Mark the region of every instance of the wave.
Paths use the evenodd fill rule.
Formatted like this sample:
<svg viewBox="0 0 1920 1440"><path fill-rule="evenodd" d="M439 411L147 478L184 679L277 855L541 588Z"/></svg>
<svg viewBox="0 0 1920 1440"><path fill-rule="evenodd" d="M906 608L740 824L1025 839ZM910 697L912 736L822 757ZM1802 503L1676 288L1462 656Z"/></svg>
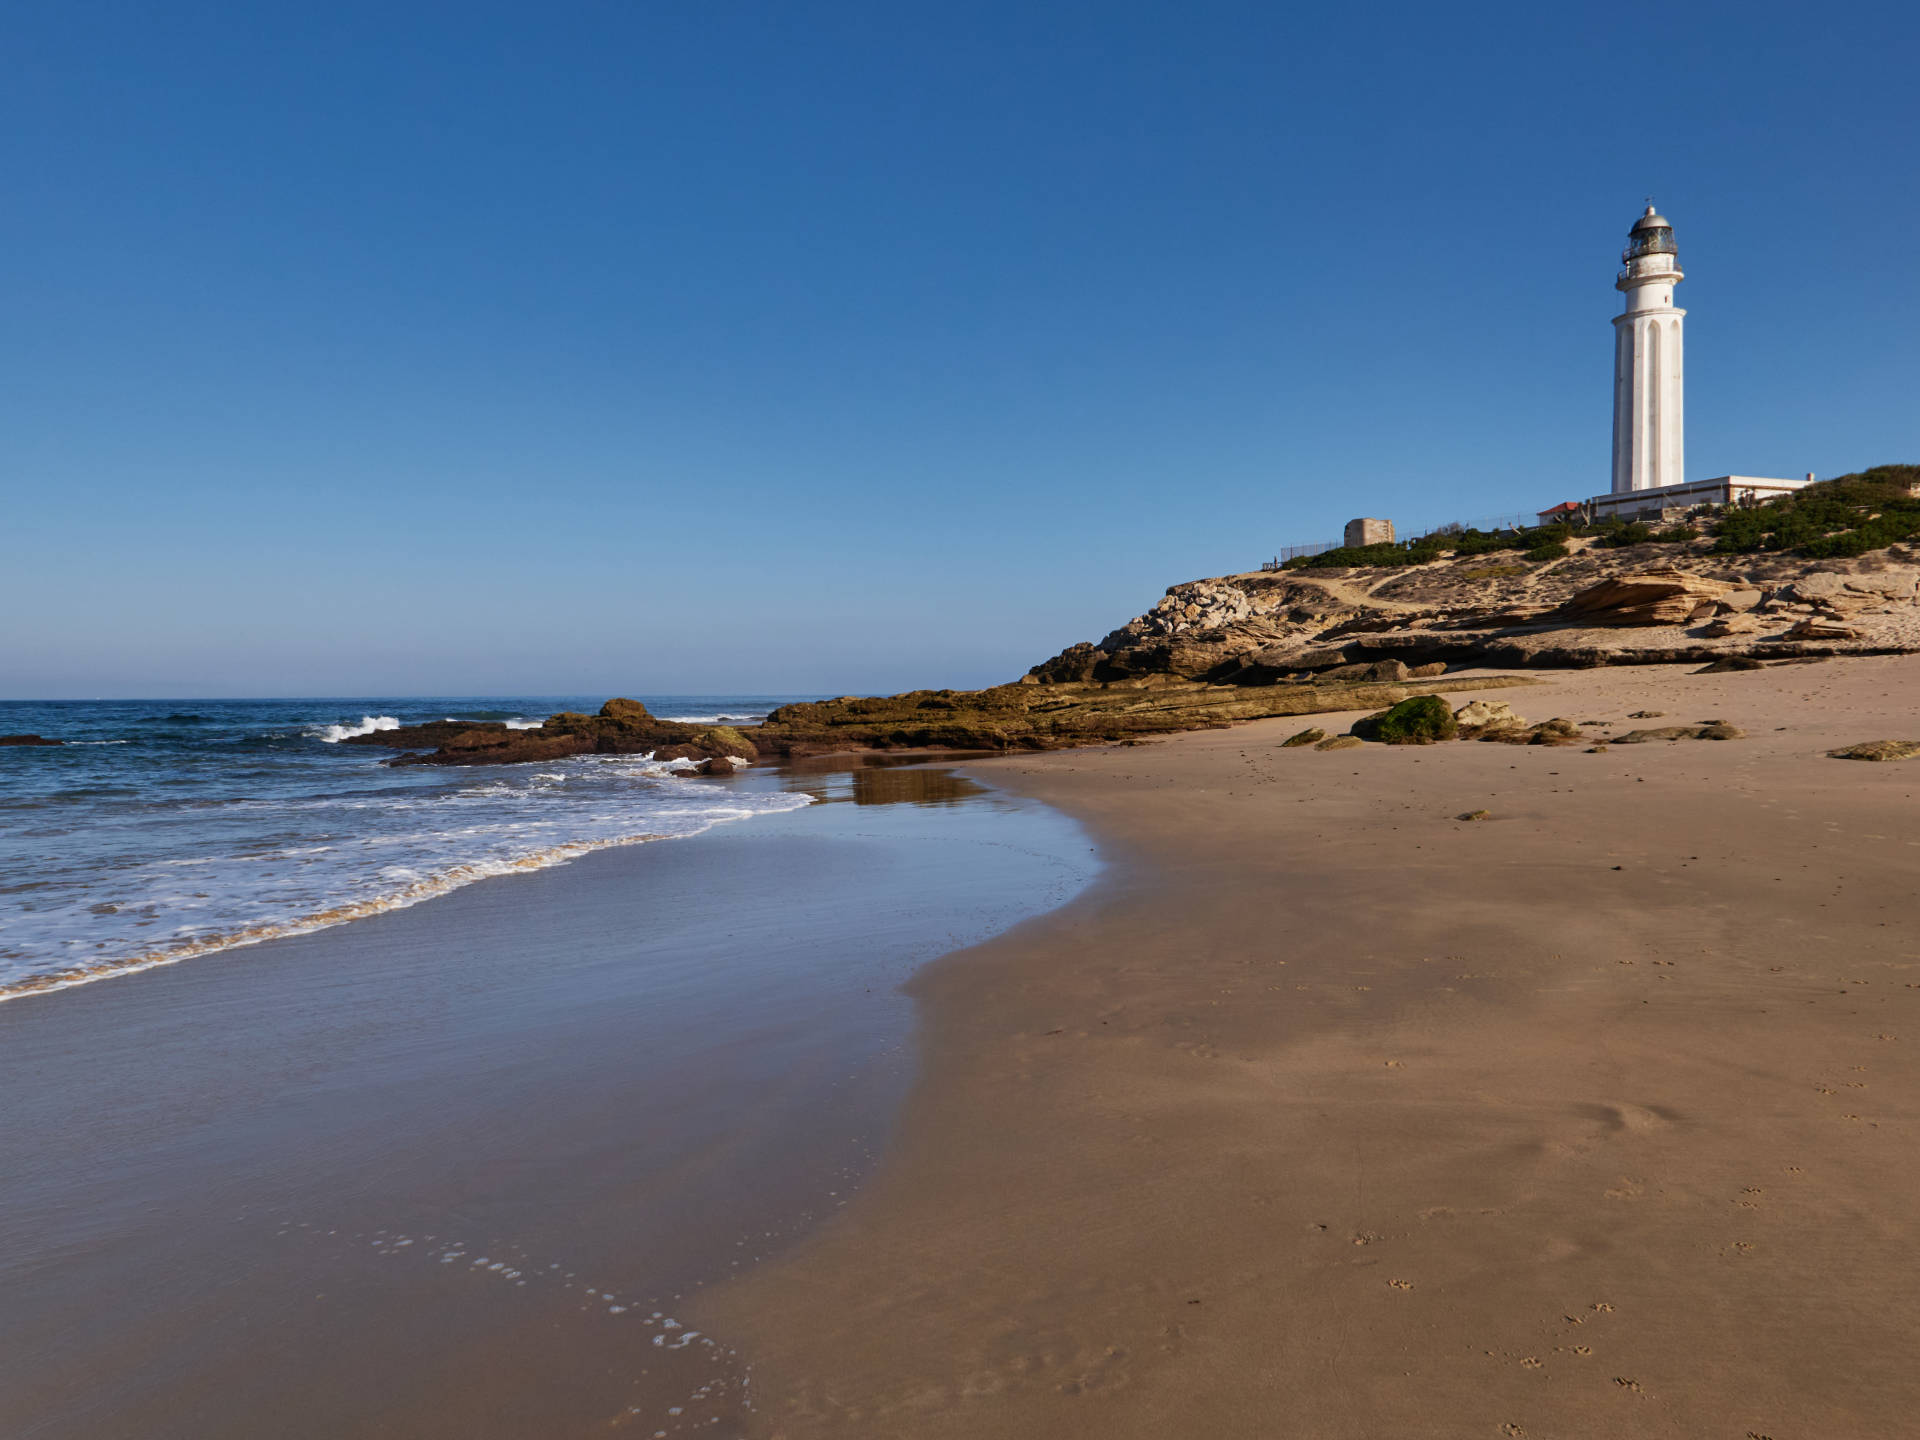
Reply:
<svg viewBox="0 0 1920 1440"><path fill-rule="evenodd" d="M507 730L526 730L542 728L544 724L544 720L532 720L521 718L510 718L504 721Z"/></svg>
<svg viewBox="0 0 1920 1440"><path fill-rule="evenodd" d="M722 724L756 723L765 719L766 711L747 714L662 715L656 718L669 723Z"/></svg>
<svg viewBox="0 0 1920 1440"><path fill-rule="evenodd" d="M346 739L383 731L400 729L401 723L396 717L367 715L356 725L331 724L321 727L308 729L305 734L331 744L340 742Z"/></svg>
<svg viewBox="0 0 1920 1440"><path fill-rule="evenodd" d="M29 976L12 982L0 982L0 1003L33 994L47 993L171 964L225 950L308 933L420 903L484 879L554 867L599 850L697 834L727 820L750 818L754 812L719 806L704 816L705 823L672 836L643 832L608 838L566 842L520 856L462 863L411 882L387 894L363 900L345 902L282 921L249 926L224 933L181 940L131 956Z"/></svg>

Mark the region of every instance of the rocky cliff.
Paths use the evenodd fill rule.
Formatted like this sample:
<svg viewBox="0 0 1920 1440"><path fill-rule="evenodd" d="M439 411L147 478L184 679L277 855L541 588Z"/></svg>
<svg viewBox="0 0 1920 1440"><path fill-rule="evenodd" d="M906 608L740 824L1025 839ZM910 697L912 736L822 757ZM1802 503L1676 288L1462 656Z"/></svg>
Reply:
<svg viewBox="0 0 1920 1440"><path fill-rule="evenodd" d="M1575 539L1566 557L1531 562L1513 555L1445 557L1427 564L1242 574L1175 585L1152 609L1097 642L1072 646L1029 671L1030 683L1184 680L1248 686L1379 659L1504 667L1575 666L1903 652L1920 649L1920 549L1904 545L1845 560L1712 553L1707 542L1605 548Z"/></svg>

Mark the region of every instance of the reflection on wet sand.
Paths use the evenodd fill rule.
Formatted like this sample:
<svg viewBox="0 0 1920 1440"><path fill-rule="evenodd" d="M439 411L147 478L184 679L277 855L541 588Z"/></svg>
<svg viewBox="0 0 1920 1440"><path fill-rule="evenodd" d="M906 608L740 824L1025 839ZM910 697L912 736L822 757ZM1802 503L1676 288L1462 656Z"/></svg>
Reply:
<svg viewBox="0 0 1920 1440"><path fill-rule="evenodd" d="M782 780L788 789L808 794L818 803L852 802L857 805L908 804L926 806L948 805L989 794L986 788L954 772L949 766L925 764L924 757L840 755L805 759L783 766Z"/></svg>

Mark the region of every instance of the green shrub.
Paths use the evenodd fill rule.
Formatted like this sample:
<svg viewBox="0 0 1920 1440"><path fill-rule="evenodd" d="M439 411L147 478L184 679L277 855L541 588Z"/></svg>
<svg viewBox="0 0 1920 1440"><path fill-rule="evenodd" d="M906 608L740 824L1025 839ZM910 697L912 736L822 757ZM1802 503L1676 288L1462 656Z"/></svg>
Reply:
<svg viewBox="0 0 1920 1440"><path fill-rule="evenodd" d="M1355 723L1351 732L1361 738L1387 744L1427 744L1454 739L1458 733L1458 725L1447 702L1440 696L1428 695L1413 697Z"/></svg>
<svg viewBox="0 0 1920 1440"><path fill-rule="evenodd" d="M1609 548L1620 548L1649 542L1654 538L1652 528L1641 522L1615 523L1606 527L1599 543Z"/></svg>
<svg viewBox="0 0 1920 1440"><path fill-rule="evenodd" d="M1920 482L1920 465L1886 465L1819 483L1755 507L1726 507L1714 522L1715 550L1720 553L1793 552L1812 558L1850 557L1920 536L1920 499L1910 494L1910 487Z"/></svg>
<svg viewBox="0 0 1920 1440"><path fill-rule="evenodd" d="M1566 558L1570 552L1568 546L1560 541L1546 541L1524 552L1523 559L1536 563Z"/></svg>

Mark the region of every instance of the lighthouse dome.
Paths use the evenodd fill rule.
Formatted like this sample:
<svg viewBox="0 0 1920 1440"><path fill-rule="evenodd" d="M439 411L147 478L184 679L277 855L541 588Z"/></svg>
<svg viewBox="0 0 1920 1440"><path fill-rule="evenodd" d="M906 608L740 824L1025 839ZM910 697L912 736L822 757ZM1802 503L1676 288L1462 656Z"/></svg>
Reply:
<svg viewBox="0 0 1920 1440"><path fill-rule="evenodd" d="M1629 242L1622 255L1623 262L1630 262L1643 256L1656 255L1677 256L1677 250L1671 223L1649 203L1645 211L1635 222L1629 231Z"/></svg>

